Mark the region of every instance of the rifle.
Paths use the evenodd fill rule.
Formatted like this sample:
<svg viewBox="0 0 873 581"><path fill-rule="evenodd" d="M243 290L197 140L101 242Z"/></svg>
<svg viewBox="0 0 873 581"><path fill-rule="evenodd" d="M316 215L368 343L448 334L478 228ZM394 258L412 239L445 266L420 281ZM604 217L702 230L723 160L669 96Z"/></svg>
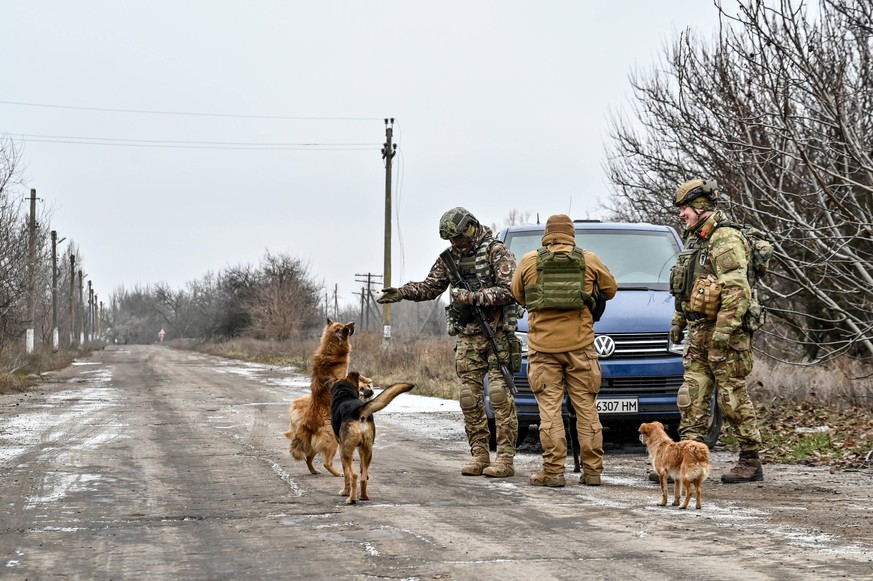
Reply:
<svg viewBox="0 0 873 581"><path fill-rule="evenodd" d="M517 395L518 391L514 383L512 375L507 366L499 357L499 351L494 332L490 323L480 307L470 304L470 308L475 317L477 322L488 340L497 361L501 374L510 390L513 395ZM462 288L473 293L473 289L470 286L462 277L457 264L449 249L445 249L440 255L447 269L451 285Z"/></svg>
<svg viewBox="0 0 873 581"><path fill-rule="evenodd" d="M564 417L564 424L569 447L572 452L574 460L574 472L580 472L580 446L577 429L577 417L575 409L568 395L565 400L566 410Z"/></svg>

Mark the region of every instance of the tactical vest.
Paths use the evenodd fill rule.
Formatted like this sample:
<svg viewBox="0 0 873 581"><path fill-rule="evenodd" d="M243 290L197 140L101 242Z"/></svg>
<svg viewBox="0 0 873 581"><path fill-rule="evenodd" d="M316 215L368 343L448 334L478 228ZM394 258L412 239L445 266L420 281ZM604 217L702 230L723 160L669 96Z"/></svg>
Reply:
<svg viewBox="0 0 873 581"><path fill-rule="evenodd" d="M694 282L700 278L715 274L708 259L709 242L695 235L687 237L684 249L679 253L676 264L671 268L670 291L676 300L676 310L680 312L684 310L681 306L683 302L687 303L690 299Z"/></svg>
<svg viewBox="0 0 873 581"><path fill-rule="evenodd" d="M717 282L714 269L709 258L709 239L703 239L696 235L690 235L686 240L685 248L680 253L676 263L671 270L670 291L675 298L675 310L682 312L689 321L704 319L712 320L716 318L720 304L720 286ZM751 289L750 304L742 319L742 327L748 331L755 331L765 323L765 316L754 286L756 279L753 272L756 249L741 228L726 220L714 223L713 233L719 226L729 226L741 231L746 244L747 255L749 256L749 269L747 276ZM760 269L766 271L766 261Z"/></svg>
<svg viewBox="0 0 873 581"><path fill-rule="evenodd" d="M492 238L486 238L479 246L474 254L463 256L457 261L461 277L474 292L486 288L492 287L497 283L489 259L490 249L497 241ZM482 307L483 314L493 323L499 311L501 328L507 331L514 332L517 328L517 321L520 314L518 306L515 303L501 307ZM469 305L450 305L447 312L448 333L453 335L470 323L474 321L475 317L470 309Z"/></svg>
<svg viewBox="0 0 873 581"><path fill-rule="evenodd" d="M586 265L582 249L576 247L569 253L553 253L546 247L541 247L537 252L537 283L525 287L525 299L528 311L532 312L545 309L556 310L581 310L587 307L593 313L595 309L595 301L585 290L585 279Z"/></svg>

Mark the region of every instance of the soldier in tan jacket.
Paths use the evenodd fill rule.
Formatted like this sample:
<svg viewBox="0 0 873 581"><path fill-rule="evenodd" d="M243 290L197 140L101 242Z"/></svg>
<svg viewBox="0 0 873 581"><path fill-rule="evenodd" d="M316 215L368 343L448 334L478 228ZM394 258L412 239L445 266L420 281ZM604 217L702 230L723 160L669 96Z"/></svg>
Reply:
<svg viewBox="0 0 873 581"><path fill-rule="evenodd" d="M579 482L593 486L601 485L603 446L602 428L596 408L596 394L600 391L601 369L594 346L593 315L596 300L610 300L617 292L617 282L595 253L576 247L574 226L568 215L552 215L547 221L541 249L529 252L522 257L511 282L512 295L528 309L528 378L538 404L540 418L539 431L543 455L543 470L530 476L531 485L557 487L565 486L564 472L567 455L567 443L561 413L566 384L568 394L577 414L577 427L583 472Z"/></svg>

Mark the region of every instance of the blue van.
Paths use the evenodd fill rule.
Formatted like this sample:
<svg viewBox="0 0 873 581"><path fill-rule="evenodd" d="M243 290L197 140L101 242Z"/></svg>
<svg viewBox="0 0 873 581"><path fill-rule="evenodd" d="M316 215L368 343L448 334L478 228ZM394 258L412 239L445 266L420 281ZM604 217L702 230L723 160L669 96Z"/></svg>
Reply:
<svg viewBox="0 0 873 581"><path fill-rule="evenodd" d="M677 392L683 381L682 344L673 344L669 338L674 302L669 292L670 270L683 243L674 228L643 223L610 223L586 220L574 222L577 245L598 255L617 280L619 292L606 305L605 313L595 325L595 347L600 357L603 378L597 402L601 423L607 428L633 425L635 431L640 422L658 420L670 427L674 434L678 427L679 411L676 402ZM521 371L514 376L519 425L519 442L523 441L530 426L539 424L538 407L527 378L527 314L519 322L517 334L522 341L524 358ZM540 247L545 224L510 226L497 234L519 261L522 255ZM488 405L489 420L493 423L493 412Z"/></svg>

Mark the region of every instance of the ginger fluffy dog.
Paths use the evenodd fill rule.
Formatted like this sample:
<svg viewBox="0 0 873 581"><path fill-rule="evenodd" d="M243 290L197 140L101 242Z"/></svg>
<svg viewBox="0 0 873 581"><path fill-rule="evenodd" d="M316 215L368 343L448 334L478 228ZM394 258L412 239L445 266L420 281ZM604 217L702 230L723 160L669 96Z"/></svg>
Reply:
<svg viewBox="0 0 873 581"><path fill-rule="evenodd" d="M415 385L408 383L399 383L389 386L369 402L361 401L358 394L360 375L356 372L350 372L346 378L329 382L332 394L331 409L331 419L333 432L338 440L344 476L344 486L339 494L347 497L346 504L354 504L358 498L357 493L358 476L354 469L353 460L354 451L358 451L360 470L360 500L368 500L367 485L376 432L373 414L384 408L400 394L411 390Z"/></svg>
<svg viewBox="0 0 873 581"><path fill-rule="evenodd" d="M350 338L354 331L354 323L342 324L328 318L320 343L312 358L311 394L298 398L291 403L288 410L290 423L288 431L283 434L291 441L289 451L296 460L305 460L311 474L320 474L313 464L314 457L320 453L323 458L323 466L334 476L342 476L333 466L333 459L339 446L330 425L331 394L326 382L344 378L348 372L351 348Z"/></svg>
<svg viewBox="0 0 873 581"><path fill-rule="evenodd" d="M692 483L696 492L696 510L701 508L701 495L702 483L707 477L710 471L708 447L703 443L687 440L675 442L666 434L663 424L655 422L641 424L639 428L640 440L646 445L651 461L653 470L659 475L662 497L659 506L666 506L668 496L667 485L668 476L674 480L674 499L672 505L685 510L689 504ZM685 491L684 501L680 507L680 492L683 487Z"/></svg>

